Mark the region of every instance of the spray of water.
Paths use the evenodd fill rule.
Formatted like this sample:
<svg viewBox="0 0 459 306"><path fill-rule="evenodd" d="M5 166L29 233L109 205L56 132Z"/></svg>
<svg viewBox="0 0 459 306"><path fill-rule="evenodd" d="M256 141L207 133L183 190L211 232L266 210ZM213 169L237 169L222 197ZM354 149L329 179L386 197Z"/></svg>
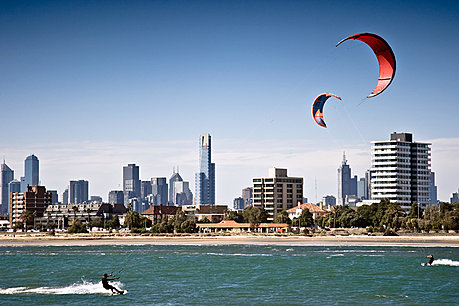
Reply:
<svg viewBox="0 0 459 306"><path fill-rule="evenodd" d="M112 295L111 291L104 289L101 282L94 283L82 280L84 281L72 284L68 286L64 287L36 287L38 288L24 287L0 288L0 295L9 294L47 294L54 295L77 294L93 294ZM124 285L120 282L112 282L114 286L121 289Z"/></svg>

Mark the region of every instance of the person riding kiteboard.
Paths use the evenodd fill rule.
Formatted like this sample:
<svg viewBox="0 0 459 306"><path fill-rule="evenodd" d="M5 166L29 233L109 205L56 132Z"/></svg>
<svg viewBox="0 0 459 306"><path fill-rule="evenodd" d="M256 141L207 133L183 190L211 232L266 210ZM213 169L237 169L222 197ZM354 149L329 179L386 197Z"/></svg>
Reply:
<svg viewBox="0 0 459 306"><path fill-rule="evenodd" d="M114 289L118 294L123 294L124 292L125 291L121 291L113 286L109 284L109 280L110 281L118 279L118 277L108 278L108 276L109 276L113 276L111 272L109 275L106 274L108 273L104 273L102 280L102 283L103 287L107 290L111 290L113 294L114 293Z"/></svg>

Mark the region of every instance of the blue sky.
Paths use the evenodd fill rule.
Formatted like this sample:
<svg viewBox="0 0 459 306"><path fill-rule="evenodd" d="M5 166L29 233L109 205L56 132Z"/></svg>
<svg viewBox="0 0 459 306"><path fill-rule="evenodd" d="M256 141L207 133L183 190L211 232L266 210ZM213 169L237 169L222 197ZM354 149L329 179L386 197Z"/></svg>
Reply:
<svg viewBox="0 0 459 306"><path fill-rule="evenodd" d="M109 190L118 189L122 179L122 166L132 162L140 165L142 179L160 176L171 177L173 165L179 165L182 176L191 183L198 168L198 140L201 133L211 133L213 140L213 156L217 169L217 199L219 203L230 204L243 187L251 185L251 178L267 175L269 167L288 167L289 175L305 177L305 196L312 200L321 196L337 193L337 170L345 150L354 175L361 176L370 165L370 140L387 140L392 132L411 132L415 141L432 142L432 170L436 172L440 199L444 200L459 187L459 129L456 122L459 111L458 98L454 93L458 83L459 5L456 1L70 1L0 1L0 153L18 177L23 176L23 161L28 154L35 153L40 159L42 183L49 189L56 189L61 193L70 179L89 179L91 195L101 195L105 200ZM397 71L394 81L384 93L372 99L364 99L375 87L378 72L377 61L369 48L359 41L348 41L335 48L341 39L358 32L372 32L384 37L392 47L397 59ZM315 97L322 92L330 92L343 97L343 102L330 99L325 106L326 129L317 126L312 119L311 106Z"/></svg>

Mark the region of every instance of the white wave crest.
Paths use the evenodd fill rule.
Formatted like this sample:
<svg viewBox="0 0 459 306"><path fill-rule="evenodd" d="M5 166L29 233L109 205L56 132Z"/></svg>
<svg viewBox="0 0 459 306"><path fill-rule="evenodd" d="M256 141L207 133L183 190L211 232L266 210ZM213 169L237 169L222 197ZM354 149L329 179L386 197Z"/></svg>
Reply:
<svg viewBox="0 0 459 306"><path fill-rule="evenodd" d="M431 264L434 265L438 265L455 266L459 266L459 261L455 261L448 259L437 259Z"/></svg>
<svg viewBox="0 0 459 306"><path fill-rule="evenodd" d="M85 281L81 283L75 283L71 285L64 287L39 287L35 288L25 287L0 288L0 295L17 294L47 294L54 295L77 294L95 294L112 295L111 291L104 289L101 282L94 283ZM123 283L119 282L112 282L114 286L118 288L122 288Z"/></svg>

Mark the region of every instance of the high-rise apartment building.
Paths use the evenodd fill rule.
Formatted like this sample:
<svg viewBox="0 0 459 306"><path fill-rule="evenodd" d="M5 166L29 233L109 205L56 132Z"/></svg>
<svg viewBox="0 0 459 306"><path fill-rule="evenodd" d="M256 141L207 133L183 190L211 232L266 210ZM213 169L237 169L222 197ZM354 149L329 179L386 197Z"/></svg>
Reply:
<svg viewBox="0 0 459 306"><path fill-rule="evenodd" d="M134 198L140 198L141 185L139 177L139 167L134 164L129 164L123 167L123 186L124 200L124 204L127 208L129 205L129 199Z"/></svg>
<svg viewBox="0 0 459 306"><path fill-rule="evenodd" d="M33 154L29 156L25 159L24 166L24 175L21 179L21 192L26 192L27 190L27 185L33 186L39 184L39 162L38 158L34 155Z"/></svg>
<svg viewBox="0 0 459 306"><path fill-rule="evenodd" d="M62 204L69 204L69 191L68 189L69 188L65 189L62 195Z"/></svg>
<svg viewBox="0 0 459 306"><path fill-rule="evenodd" d="M6 214L8 213L9 205L9 183L14 180L14 171L9 168L6 164L4 160L3 162L0 166L0 214Z"/></svg>
<svg viewBox="0 0 459 306"><path fill-rule="evenodd" d="M109 192L108 197L108 203L113 204L124 204L124 195L123 191L113 190Z"/></svg>
<svg viewBox="0 0 459 306"><path fill-rule="evenodd" d="M73 204L88 203L89 187L89 182L84 180L80 180L76 181L70 181L68 191L69 200L69 204Z"/></svg>
<svg viewBox="0 0 459 306"><path fill-rule="evenodd" d="M392 133L389 141L372 141L372 158L371 199L374 200L388 199L392 202L398 203L403 208L408 210L413 202L417 202L422 207L430 203L429 190L429 182L431 174L430 167L431 155L430 150L430 143L417 143L412 141L412 134L408 133Z"/></svg>
<svg viewBox="0 0 459 306"><path fill-rule="evenodd" d="M287 169L275 168L271 168L269 171L269 176L262 178L253 178L253 206L257 207L261 207L265 209L268 215L268 221L273 221L280 212L292 208L301 202L303 198L303 178L297 177L287 177Z"/></svg>
<svg viewBox="0 0 459 306"><path fill-rule="evenodd" d="M243 198L241 197L236 197L238 198L234 198L233 203L233 210L243 210L245 207L244 202L245 202Z"/></svg>
<svg viewBox="0 0 459 306"><path fill-rule="evenodd" d="M338 205L343 205L347 204L346 201L346 196L357 195L357 176L351 177L351 171L350 167L347 163L346 157L344 153L343 158L342 164L340 168L338 168Z"/></svg>
<svg viewBox="0 0 459 306"><path fill-rule="evenodd" d="M36 185L32 186L28 185L26 191L19 193L19 192L10 194L10 200L9 215L10 227L23 222L20 217L24 210L26 210L32 213L35 213L35 217L43 217L43 213L48 205L52 205L52 194L46 191L46 187Z"/></svg>
<svg viewBox="0 0 459 306"><path fill-rule="evenodd" d="M152 189L152 204L155 205L167 205L168 199L168 186L166 177L157 177L151 179Z"/></svg>
<svg viewBox="0 0 459 306"><path fill-rule="evenodd" d="M200 134L199 155L199 171L195 177L195 189L196 205L215 205L215 164L211 160L211 138L210 134Z"/></svg>
<svg viewBox="0 0 459 306"><path fill-rule="evenodd" d="M140 196L142 200L147 198L148 195L152 193L152 182L150 181L141 181L141 189Z"/></svg>

